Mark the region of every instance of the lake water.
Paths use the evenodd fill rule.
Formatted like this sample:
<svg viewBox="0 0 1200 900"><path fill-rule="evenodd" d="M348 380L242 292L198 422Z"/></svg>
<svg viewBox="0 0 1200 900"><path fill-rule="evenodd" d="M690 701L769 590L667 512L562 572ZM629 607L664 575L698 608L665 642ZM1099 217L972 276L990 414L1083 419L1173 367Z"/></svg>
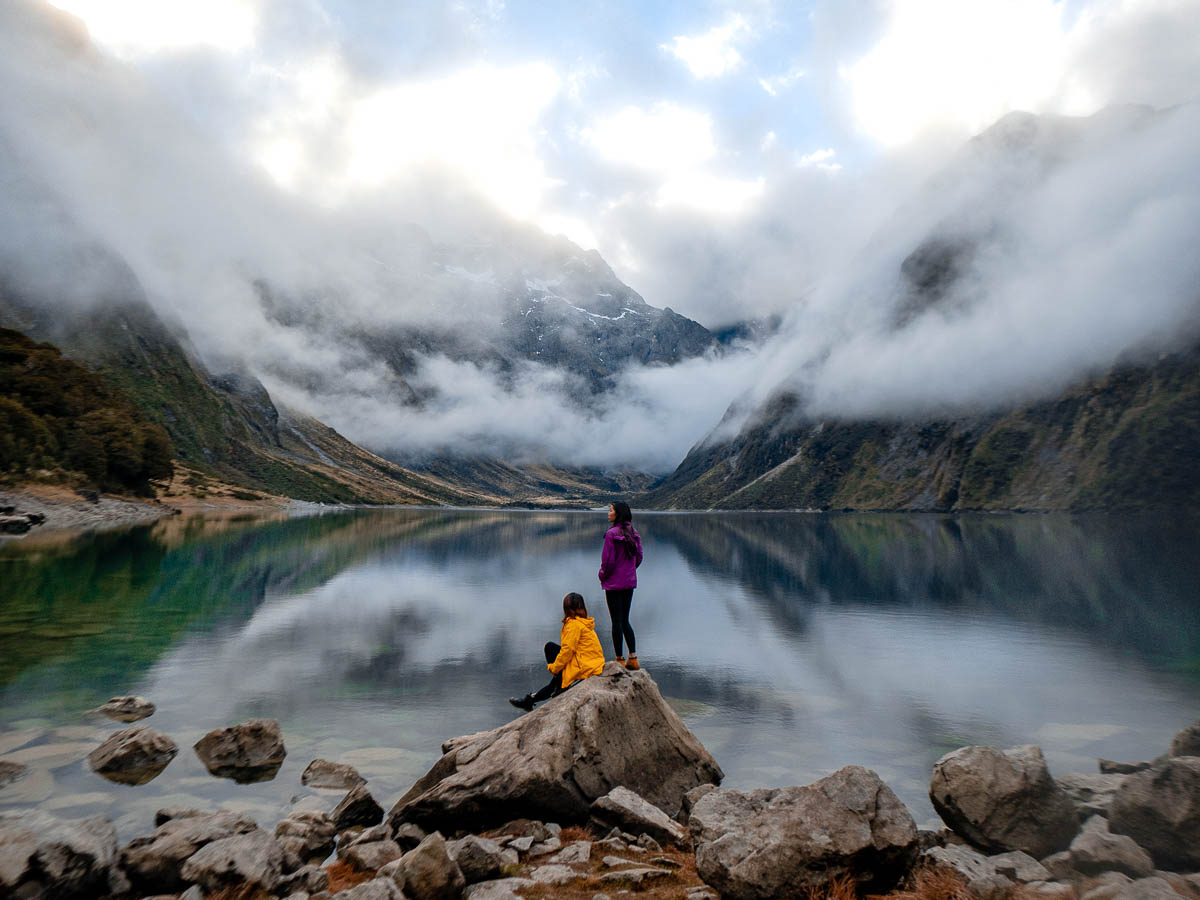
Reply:
<svg viewBox="0 0 1200 900"><path fill-rule="evenodd" d="M497 726L519 715L505 700L545 682L542 643L557 638L562 594L583 592L609 655L608 617L595 575L606 518L598 512L387 510L342 512L298 518L176 518L118 533L37 537L0 546L0 757L26 762L33 774L0 791L0 811L32 805L67 816L103 813L116 820L123 840L151 830L154 809L170 805L242 808L269 826L294 807L331 809L340 794L301 788L299 773L316 756L354 764L385 809L438 758L443 739ZM931 766L940 755L963 744L1041 744L1054 772L1096 771L1096 757L1143 760L1164 752L1173 734L1200 715L1200 558L1195 520L1119 517L748 514L644 514L635 518L646 547L632 614L644 668L726 771L726 787L800 785L851 762L877 770L923 823L933 816L926 794ZM87 720L82 711L125 693L145 695L159 706L147 723L174 737L181 753L157 779L138 788L112 784L89 771L83 756L120 724ZM206 731L258 716L279 718L290 755L275 780L246 786L209 776L190 747Z"/></svg>

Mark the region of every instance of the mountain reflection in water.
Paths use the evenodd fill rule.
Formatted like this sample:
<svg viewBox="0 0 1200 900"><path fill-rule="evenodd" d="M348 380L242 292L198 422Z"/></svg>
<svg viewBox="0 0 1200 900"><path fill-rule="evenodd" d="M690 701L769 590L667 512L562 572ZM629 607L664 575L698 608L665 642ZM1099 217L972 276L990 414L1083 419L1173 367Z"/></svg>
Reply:
<svg viewBox="0 0 1200 900"><path fill-rule="evenodd" d="M503 724L515 715L504 699L545 681L540 645L557 636L560 598L570 589L584 593L610 655L607 612L595 578L605 521L601 513L381 509L272 520L175 519L119 533L12 543L0 549L0 749L15 731L34 736L27 747L82 737L80 712L120 693L141 693L159 705L149 724L173 736L182 752L159 778L139 788L113 787L72 758L39 774L41 788L20 801L69 814L108 812L126 837L145 831L157 806L221 804L251 811L269 825L297 799L323 808L337 801L299 785L299 771L316 756L358 765L385 807L437 758L442 739ZM945 751L967 743L1041 744L1054 772L1095 770L1095 757L1146 759L1164 751L1172 734L1197 716L1200 629L1195 588L1200 583L1195 521L1129 517L744 514L637 514L647 551L631 615L645 668L727 772L726 785L741 788L804 783L850 762L875 768L922 821L933 815L926 796L930 766ZM256 715L280 719L290 756L274 782L241 786L209 777L189 747L202 733ZM96 727L92 740L120 726Z"/></svg>

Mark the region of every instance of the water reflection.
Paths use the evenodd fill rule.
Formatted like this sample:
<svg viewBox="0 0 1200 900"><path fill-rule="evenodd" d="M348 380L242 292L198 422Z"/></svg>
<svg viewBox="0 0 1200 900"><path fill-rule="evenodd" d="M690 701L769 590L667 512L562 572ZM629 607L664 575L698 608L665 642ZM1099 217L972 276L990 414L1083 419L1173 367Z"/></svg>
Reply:
<svg viewBox="0 0 1200 900"><path fill-rule="evenodd" d="M587 596L607 646L607 617L595 577L605 520L602 514L394 510L263 521L168 520L140 530L0 549L0 754L14 730L34 734L25 749L54 745L86 709L118 693L140 693L159 705L151 724L173 736L184 751L155 782L120 794L73 759L39 769L38 791L20 801L80 812L110 803L123 813L122 832L146 829L147 810L168 803L237 805L269 820L295 800L332 806L329 796L300 786L299 773L314 756L356 764L386 805L436 758L441 739L507 722L514 713L503 700L539 677L541 644L557 635L558 601L570 589ZM1195 717L1200 634L1194 587L1200 583L1194 522L1091 517L730 514L640 515L647 556L632 613L644 665L726 770L729 785L741 787L802 783L850 762L877 769L921 819L932 814L925 796L932 760L961 743L1042 743L1054 770L1094 771L1095 756L1142 758L1160 753L1174 732ZM202 733L254 716L280 718L290 755L274 782L239 787L210 778L189 748Z"/></svg>

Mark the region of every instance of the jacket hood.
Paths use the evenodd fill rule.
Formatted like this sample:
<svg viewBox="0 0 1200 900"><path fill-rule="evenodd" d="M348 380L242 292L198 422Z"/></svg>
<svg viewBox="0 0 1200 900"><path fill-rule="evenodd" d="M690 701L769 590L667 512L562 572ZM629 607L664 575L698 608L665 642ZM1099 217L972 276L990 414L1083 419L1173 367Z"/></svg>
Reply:
<svg viewBox="0 0 1200 900"><path fill-rule="evenodd" d="M584 627L594 630L594 617L575 617L568 618L564 624L570 624L573 622L579 622L581 627Z"/></svg>

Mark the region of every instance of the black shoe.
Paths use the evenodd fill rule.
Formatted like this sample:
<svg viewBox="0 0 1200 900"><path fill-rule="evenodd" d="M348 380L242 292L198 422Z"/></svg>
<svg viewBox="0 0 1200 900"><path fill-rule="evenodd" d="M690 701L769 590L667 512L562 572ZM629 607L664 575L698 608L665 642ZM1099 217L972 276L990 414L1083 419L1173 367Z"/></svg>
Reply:
<svg viewBox="0 0 1200 900"><path fill-rule="evenodd" d="M528 694L521 698L509 697L508 702L515 707L527 711L531 711L534 707L534 702L532 695Z"/></svg>

